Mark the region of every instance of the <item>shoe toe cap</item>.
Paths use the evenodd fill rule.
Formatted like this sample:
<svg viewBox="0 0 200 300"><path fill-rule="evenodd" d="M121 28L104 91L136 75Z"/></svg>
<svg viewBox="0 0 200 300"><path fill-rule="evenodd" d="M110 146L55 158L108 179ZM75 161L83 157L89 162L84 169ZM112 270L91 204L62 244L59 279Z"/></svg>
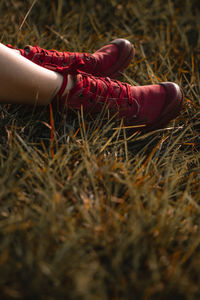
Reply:
<svg viewBox="0 0 200 300"><path fill-rule="evenodd" d="M179 114L182 108L183 100L183 94L182 90L176 83L170 82L164 82L159 84L164 87L166 94L165 100L165 104L162 110L162 112L159 116L155 121L155 122L150 125L146 127L144 131L149 131L159 129L164 127L172 120L176 118Z"/></svg>
<svg viewBox="0 0 200 300"><path fill-rule="evenodd" d="M178 102L176 103L181 104L183 96L183 94L181 88L178 86L179 85L173 82L164 82L160 84L165 88L166 92L166 97L169 102Z"/></svg>
<svg viewBox="0 0 200 300"><path fill-rule="evenodd" d="M129 41L125 39L121 38L117 38L119 39L116 39L109 43L117 45L117 47L121 50L126 49L130 49L131 51L134 47L133 44Z"/></svg>
<svg viewBox="0 0 200 300"><path fill-rule="evenodd" d="M131 42L127 40L122 38L119 38L112 41L111 44L115 44L118 47L119 51L119 59L121 58L123 61L125 57L127 61L127 65L128 65L134 56L135 53L134 46Z"/></svg>
<svg viewBox="0 0 200 300"><path fill-rule="evenodd" d="M162 121L160 121L164 124L166 124L171 120L177 117L179 114L182 108L183 100L183 94L182 90L176 83L170 82L164 82L160 84L165 88L166 94L165 102L165 106L163 110L162 117Z"/></svg>
<svg viewBox="0 0 200 300"><path fill-rule="evenodd" d="M133 58L135 54L135 51L134 46L131 42L127 40L122 38L119 38L114 40L109 44L114 44L117 46L118 50L118 55L117 60L115 64L110 72L112 73L111 76L113 78L119 75L119 73L123 71L129 65Z"/></svg>

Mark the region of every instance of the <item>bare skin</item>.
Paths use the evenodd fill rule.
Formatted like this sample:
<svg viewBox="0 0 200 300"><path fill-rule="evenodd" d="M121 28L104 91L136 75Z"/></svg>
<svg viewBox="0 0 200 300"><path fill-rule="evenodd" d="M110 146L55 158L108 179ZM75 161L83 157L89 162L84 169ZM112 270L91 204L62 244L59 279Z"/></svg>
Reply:
<svg viewBox="0 0 200 300"><path fill-rule="evenodd" d="M42 105L46 105L50 103L54 98L58 92L62 84L63 80L62 75L52 71L39 66L21 56L19 51L11 49L7 47L0 43L0 103L18 104L35 105L33 104Z"/></svg>

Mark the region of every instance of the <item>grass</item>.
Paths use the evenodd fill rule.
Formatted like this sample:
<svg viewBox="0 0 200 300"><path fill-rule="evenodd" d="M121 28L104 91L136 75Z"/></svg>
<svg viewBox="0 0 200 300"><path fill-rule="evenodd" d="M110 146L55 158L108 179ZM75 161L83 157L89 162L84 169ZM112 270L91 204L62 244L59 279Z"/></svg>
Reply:
<svg viewBox="0 0 200 300"><path fill-rule="evenodd" d="M0 111L1 133L0 160L0 299L113 299L200 299L200 293L200 153L200 107L199 92L200 42L199 1L163 1L159 0L125 1L112 0L108 1L43 1L1 0L0 5L0 30L1 42L15 44L21 47L27 44L38 44L43 47L72 51L94 51L114 38L125 37L135 44L136 58L122 76L121 80L137 85L156 83L163 81L175 81L184 89L184 108L179 117L165 128L148 134L134 133L102 115L94 119L73 113L63 114L55 111L51 116L49 107L42 109L19 106L1 105Z"/></svg>

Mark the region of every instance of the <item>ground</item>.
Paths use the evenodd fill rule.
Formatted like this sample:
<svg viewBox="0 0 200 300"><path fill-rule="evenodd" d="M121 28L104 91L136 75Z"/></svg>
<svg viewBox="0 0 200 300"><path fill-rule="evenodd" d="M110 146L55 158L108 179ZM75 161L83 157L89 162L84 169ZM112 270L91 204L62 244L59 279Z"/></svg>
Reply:
<svg viewBox="0 0 200 300"><path fill-rule="evenodd" d="M200 83L199 73L200 63L200 1L167 1L155 0L133 1L104 0L70 1L42 1L0 0L0 30L1 42L23 47L27 44L37 44L48 49L54 48L59 50L92 52L115 38L121 37L129 39L135 45L136 57L120 79L135 85L140 85L171 81L178 83L184 91L184 107L179 117L165 128L149 134L133 133L103 115L93 118L74 113L63 114L56 110L51 114L50 106L43 109L20 106L0 105L0 129L1 133L0 156L0 299L82 299L86 300L109 299L115 300L122 299L200 299L200 293L200 171L200 124L199 101Z"/></svg>

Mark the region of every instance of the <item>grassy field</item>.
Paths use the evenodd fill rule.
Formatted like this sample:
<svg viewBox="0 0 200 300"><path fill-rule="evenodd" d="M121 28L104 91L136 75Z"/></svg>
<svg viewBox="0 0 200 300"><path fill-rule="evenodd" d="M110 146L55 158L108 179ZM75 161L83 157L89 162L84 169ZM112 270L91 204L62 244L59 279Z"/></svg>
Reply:
<svg viewBox="0 0 200 300"><path fill-rule="evenodd" d="M103 114L94 119L75 113L64 114L57 111L51 117L49 107L41 109L21 106L0 105L1 138L0 149L0 299L53 299L108 300L191 299L200 299L200 112L200 2L194 0L168 1L156 0L130 1L107 0L101 1L90 0L82 1L46 1L0 0L0 35L2 43L9 43L23 47L27 44L37 44L48 49L53 48L63 50L92 52L116 37L126 38L135 44L136 56L130 66L122 75L121 80L137 85L151 84L163 81L174 81L184 89L184 107L179 117L166 128L145 135L128 131Z"/></svg>

